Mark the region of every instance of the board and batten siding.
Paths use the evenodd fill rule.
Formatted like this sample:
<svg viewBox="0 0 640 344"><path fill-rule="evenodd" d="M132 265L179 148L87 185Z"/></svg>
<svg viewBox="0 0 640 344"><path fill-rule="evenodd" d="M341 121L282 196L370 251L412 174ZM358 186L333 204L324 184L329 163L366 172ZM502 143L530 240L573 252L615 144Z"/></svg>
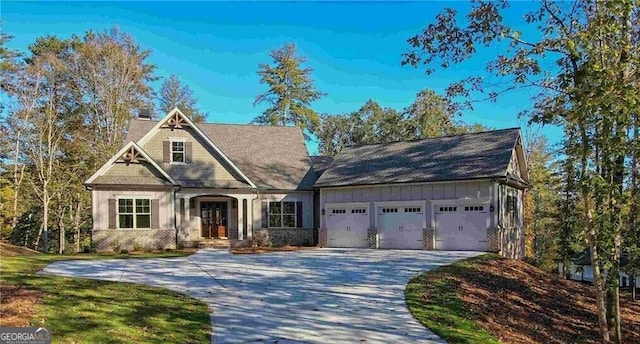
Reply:
<svg viewBox="0 0 640 344"><path fill-rule="evenodd" d="M309 229L314 228L314 218L313 195L313 191L295 191L297 192L281 193L277 193L261 192L257 199L253 200L253 228L262 228L262 214L261 207L263 201L285 201L302 202L302 212L303 224L302 228Z"/></svg>
<svg viewBox="0 0 640 344"><path fill-rule="evenodd" d="M151 200L158 200L158 222L160 229L174 229L172 195L172 191L156 190L139 191L117 190L102 190L94 189L92 192L93 214L93 230L104 230L109 229L109 199L114 199L131 197L140 198L147 198Z"/></svg>
<svg viewBox="0 0 640 344"><path fill-rule="evenodd" d="M375 223L374 217L376 216L373 206L373 202L388 201L417 201L422 200L431 201L431 205L437 205L437 200L448 200L468 198L472 199L477 198L492 198L493 192L493 183L489 181L458 181L460 182L440 183L428 183L405 185L366 186L358 187L324 188L321 191L321 213L327 203L335 203L370 202L369 212L371 226ZM426 224L432 223L432 211L426 211ZM324 228L324 220L321 214L321 228ZM492 215L491 223L492 227L496 221Z"/></svg>
<svg viewBox="0 0 640 344"><path fill-rule="evenodd" d="M179 180L194 180L205 179L227 181L242 181L241 177L234 175L236 174L210 146L197 134L189 126L182 129L178 129L160 128L156 134L141 146L162 168L175 178ZM164 143L173 139L183 139L187 142L192 142L191 149L191 161L186 164L172 164L164 162L165 158L163 153L165 149Z"/></svg>

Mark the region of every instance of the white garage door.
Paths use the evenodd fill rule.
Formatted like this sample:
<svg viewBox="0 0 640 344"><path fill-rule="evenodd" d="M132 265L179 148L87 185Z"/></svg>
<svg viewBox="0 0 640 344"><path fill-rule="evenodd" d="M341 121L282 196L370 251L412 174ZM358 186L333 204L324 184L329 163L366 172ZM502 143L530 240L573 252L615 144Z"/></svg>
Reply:
<svg viewBox="0 0 640 344"><path fill-rule="evenodd" d="M487 205L477 204L473 205L435 206L436 234L436 249L441 250L457 250L480 251L486 251L487 247L487 229L489 226L489 210Z"/></svg>
<svg viewBox="0 0 640 344"><path fill-rule="evenodd" d="M367 231L369 227L369 214L366 207L357 207L353 208L345 207L337 207L332 209L328 209L328 213L326 217L326 224L329 247L364 248L368 248L367 235Z"/></svg>
<svg viewBox="0 0 640 344"><path fill-rule="evenodd" d="M397 249L422 249L424 245L423 240L424 206L385 206L383 207L378 207L377 222L380 248Z"/></svg>

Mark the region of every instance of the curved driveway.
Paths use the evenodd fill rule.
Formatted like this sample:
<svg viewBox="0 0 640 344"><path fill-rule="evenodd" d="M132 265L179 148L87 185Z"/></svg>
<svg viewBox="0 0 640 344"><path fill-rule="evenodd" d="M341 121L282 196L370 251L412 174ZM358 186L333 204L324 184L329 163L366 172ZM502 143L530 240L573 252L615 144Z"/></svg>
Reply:
<svg viewBox="0 0 640 344"><path fill-rule="evenodd" d="M207 302L212 310L211 318L213 330L212 343L386 343L444 343L441 339L418 323L407 310L404 299L404 289L409 279L417 273L479 254L475 252L452 252L342 249L322 249L254 255L233 255L224 250L206 249L188 257L174 258L79 261L59 261L47 266L41 273L116 281L139 283L163 287L184 293Z"/></svg>

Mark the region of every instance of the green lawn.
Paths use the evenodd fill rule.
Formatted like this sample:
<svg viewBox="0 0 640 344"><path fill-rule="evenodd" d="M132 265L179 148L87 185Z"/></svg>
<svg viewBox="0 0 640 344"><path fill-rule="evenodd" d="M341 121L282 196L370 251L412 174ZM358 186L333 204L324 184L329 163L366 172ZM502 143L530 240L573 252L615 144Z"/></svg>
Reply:
<svg viewBox="0 0 640 344"><path fill-rule="evenodd" d="M418 321L451 344L497 344L500 342L473 321L458 296L456 282L446 276L457 276L457 271L463 269L471 269L478 264L488 259L493 259L493 255L489 254L463 260L447 266L423 273L411 279L406 288L405 295L407 305L410 311Z"/></svg>
<svg viewBox="0 0 640 344"><path fill-rule="evenodd" d="M53 343L210 343L210 318L207 304L184 295L161 288L125 283L110 282L85 279L36 275L37 271L52 262L60 260L82 259L150 258L184 256L191 253L184 252L168 252L141 254L133 256L120 254L104 255L36 255L5 257L0 258L0 282L4 284L16 285L42 293L42 297L30 322L32 326L43 326L51 329Z"/></svg>

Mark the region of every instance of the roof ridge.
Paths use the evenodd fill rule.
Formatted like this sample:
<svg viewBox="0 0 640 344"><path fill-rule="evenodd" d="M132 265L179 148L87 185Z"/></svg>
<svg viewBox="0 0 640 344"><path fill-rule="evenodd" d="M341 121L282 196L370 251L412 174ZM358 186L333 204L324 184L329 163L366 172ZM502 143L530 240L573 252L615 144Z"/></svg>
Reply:
<svg viewBox="0 0 640 344"><path fill-rule="evenodd" d="M436 137L422 138L401 140L373 143L367 143L350 145L346 145L345 148L355 148L364 146L383 145L388 145L396 143L409 142L414 142L432 140L436 140L445 138L465 136L484 134L504 131L521 130L521 127L512 127L510 128L499 129L493 130L488 130L477 132L459 134L455 134L447 135Z"/></svg>
<svg viewBox="0 0 640 344"><path fill-rule="evenodd" d="M198 126L203 125L211 125L230 126L253 127L259 127L280 128L290 128L301 129L296 126L270 125L266 125L247 123L224 123L204 122L200 122L198 123L193 123ZM135 117L131 119L142 122L149 122L156 123L160 120L154 120L140 119Z"/></svg>

